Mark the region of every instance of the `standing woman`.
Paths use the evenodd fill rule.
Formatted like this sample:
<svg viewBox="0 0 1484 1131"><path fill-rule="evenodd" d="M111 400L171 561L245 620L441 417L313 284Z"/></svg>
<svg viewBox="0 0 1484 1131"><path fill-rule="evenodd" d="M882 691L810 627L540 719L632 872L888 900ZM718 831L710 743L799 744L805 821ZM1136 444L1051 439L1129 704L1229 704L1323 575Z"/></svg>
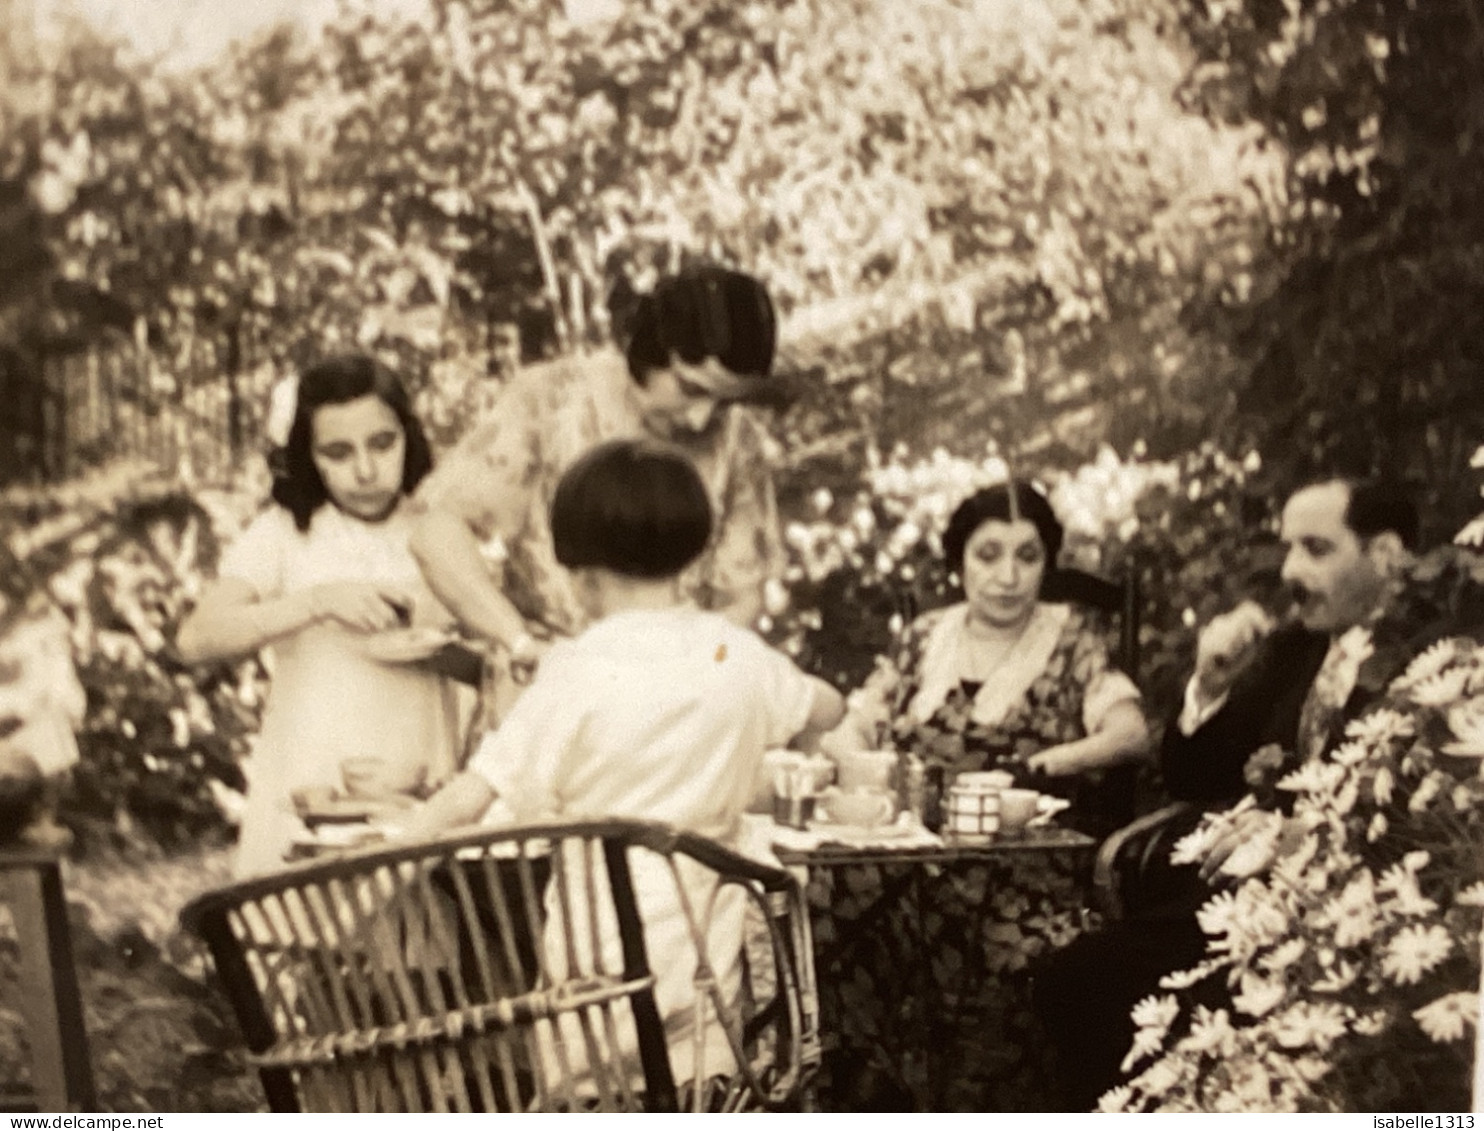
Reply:
<svg viewBox="0 0 1484 1131"><path fill-rule="evenodd" d="M451 619L426 589L408 546L407 495L432 468L429 446L398 377L365 355L348 355L325 360L303 372L273 502L227 550L218 576L180 630L177 647L189 663L235 658L271 645L274 670L261 728L246 770L248 790L236 861L239 876L278 869L300 828L291 795L300 788L339 786L341 761L355 756L381 759L394 779L435 784L457 769L460 713L455 687L417 663L442 643L438 632L407 633L403 626L446 628Z"/></svg>

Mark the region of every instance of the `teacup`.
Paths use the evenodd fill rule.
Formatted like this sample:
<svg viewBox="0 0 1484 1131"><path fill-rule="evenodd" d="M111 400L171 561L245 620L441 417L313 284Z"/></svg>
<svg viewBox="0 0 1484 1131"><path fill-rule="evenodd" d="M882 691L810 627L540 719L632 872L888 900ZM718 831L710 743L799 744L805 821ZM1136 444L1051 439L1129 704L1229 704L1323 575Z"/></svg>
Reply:
<svg viewBox="0 0 1484 1131"><path fill-rule="evenodd" d="M833 823L869 828L889 823L895 819L897 809L896 800L892 794L883 790L871 789L847 789L831 788L823 794L821 800Z"/></svg>
<svg viewBox="0 0 1484 1131"><path fill-rule="evenodd" d="M892 772L898 761L896 752L884 750L863 750L836 755L837 771L837 783L841 790L874 790L885 791L890 788Z"/></svg>
<svg viewBox="0 0 1484 1131"><path fill-rule="evenodd" d="M371 800L418 793L427 777L427 766L423 763L403 761L370 756L345 758L340 764L341 776L347 795L353 798Z"/></svg>
<svg viewBox="0 0 1484 1131"><path fill-rule="evenodd" d="M960 774L945 797L943 830L958 839L987 841L1000 829L1000 799L1002 791L997 782L982 780L988 775L978 774Z"/></svg>
<svg viewBox="0 0 1484 1131"><path fill-rule="evenodd" d="M1012 788L1003 790L999 792L1001 830L1008 833L1021 833L1037 814L1041 795L1035 790Z"/></svg>

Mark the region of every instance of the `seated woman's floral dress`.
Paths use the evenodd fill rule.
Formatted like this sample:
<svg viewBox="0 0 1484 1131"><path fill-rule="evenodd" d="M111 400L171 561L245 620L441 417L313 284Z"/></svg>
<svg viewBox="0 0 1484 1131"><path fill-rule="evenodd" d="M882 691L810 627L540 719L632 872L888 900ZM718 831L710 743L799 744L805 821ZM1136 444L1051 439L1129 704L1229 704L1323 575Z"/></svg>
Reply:
<svg viewBox="0 0 1484 1131"><path fill-rule="evenodd" d="M1038 958L1070 942L1081 930L1091 863L1090 849L1069 849L961 860L933 866L870 864L812 871L809 888L818 951L835 956L820 971L821 1010L827 1036L825 1105L848 1110L1043 1111L1054 1102L1052 1053L1032 1009L1027 976ZM1095 834L1113 822L1103 782L1091 777L1054 779L1030 772L1025 761L1040 750L1087 736L1115 703L1139 698L1132 681L1111 667L1101 632L1085 614L1068 606L1039 605L1015 654L983 687L964 686L957 671L965 617L963 604L926 614L906 629L892 660L884 660L851 703L857 721L874 724L882 745L917 754L945 784L958 772L1008 768L1022 784L1071 798L1074 809L1059 821Z"/></svg>
<svg viewBox="0 0 1484 1131"><path fill-rule="evenodd" d="M1111 665L1103 631L1088 613L1063 604L1038 604L1017 648L991 678L980 685L963 682L958 675L958 656L973 642L964 640L967 606L959 604L922 615L906 629L891 660L878 661L878 667L853 702L852 711L875 726L884 746L921 757L929 775L945 788L962 772L1004 768L1014 774L1019 785L1066 798L1073 806L1062 822L1099 838L1131 819L1128 775L1098 771L1073 777L1052 777L1030 770L1028 758L1053 746L1079 740L1096 731L1112 706L1141 698L1134 682Z"/></svg>

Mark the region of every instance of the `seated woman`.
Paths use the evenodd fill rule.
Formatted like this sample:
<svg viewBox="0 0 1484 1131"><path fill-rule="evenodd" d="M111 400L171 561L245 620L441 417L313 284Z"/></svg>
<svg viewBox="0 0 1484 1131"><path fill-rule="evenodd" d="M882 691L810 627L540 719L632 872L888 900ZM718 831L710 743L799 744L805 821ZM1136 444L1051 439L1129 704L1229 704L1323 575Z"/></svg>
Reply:
<svg viewBox="0 0 1484 1131"><path fill-rule="evenodd" d="M1111 666L1105 641L1082 610L1040 599L1062 543L1063 529L1046 498L1028 483L1017 481L980 490L953 513L943 539L947 565L961 580L965 601L923 615L905 630L890 660L883 660L856 697L846 723L826 741L827 750L890 747L921 756L931 777L941 773L945 786L961 771L1008 769L1019 784L1071 800L1070 824L1096 836L1110 831L1126 819L1103 793L1106 770L1146 756L1149 733L1134 682Z"/></svg>

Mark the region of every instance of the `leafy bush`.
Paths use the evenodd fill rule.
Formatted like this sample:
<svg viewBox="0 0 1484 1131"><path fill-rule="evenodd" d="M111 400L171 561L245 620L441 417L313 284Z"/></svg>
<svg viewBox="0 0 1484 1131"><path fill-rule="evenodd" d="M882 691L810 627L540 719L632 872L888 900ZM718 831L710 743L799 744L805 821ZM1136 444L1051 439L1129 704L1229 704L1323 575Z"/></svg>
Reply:
<svg viewBox="0 0 1484 1131"><path fill-rule="evenodd" d="M256 660L202 671L184 666L171 647L174 630L215 564L220 537L231 528L246 496L207 496L216 518L199 499L125 468L94 480L45 493L14 492L4 501L6 528L19 528L23 517L31 535L11 537L8 551L33 588L23 599L53 602L68 618L74 662L87 695L87 712L78 738L81 754L63 816L89 839L178 846L224 832L223 802L244 785L239 763L257 726L264 677Z"/></svg>

